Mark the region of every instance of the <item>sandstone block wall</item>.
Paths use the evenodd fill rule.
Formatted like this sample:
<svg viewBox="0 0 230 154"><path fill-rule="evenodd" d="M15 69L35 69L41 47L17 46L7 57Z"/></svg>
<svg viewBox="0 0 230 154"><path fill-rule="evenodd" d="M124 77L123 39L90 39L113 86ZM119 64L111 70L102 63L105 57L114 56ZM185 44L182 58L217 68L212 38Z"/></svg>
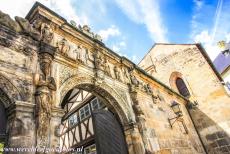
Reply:
<svg viewBox="0 0 230 154"><path fill-rule="evenodd" d="M143 68L148 71L152 75L178 92L175 82L176 77L181 77L184 81L191 95L190 101L197 101L199 105L190 111L196 127L208 152L209 153L213 153L230 152L228 149L230 142L229 138L230 132L230 98L226 90L221 83L221 81L218 77L214 72L201 50L200 45L174 45L156 44L140 63L139 66ZM153 69L149 68L151 64L154 64L156 71L153 71Z"/></svg>

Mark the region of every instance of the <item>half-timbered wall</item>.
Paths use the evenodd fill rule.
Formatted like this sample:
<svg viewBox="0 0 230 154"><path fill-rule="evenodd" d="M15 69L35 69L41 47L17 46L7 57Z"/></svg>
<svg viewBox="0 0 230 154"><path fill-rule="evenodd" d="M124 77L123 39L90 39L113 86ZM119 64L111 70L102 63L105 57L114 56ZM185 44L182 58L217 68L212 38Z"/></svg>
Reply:
<svg viewBox="0 0 230 154"><path fill-rule="evenodd" d="M62 119L62 123L60 129L60 140L61 148L67 149L70 148L80 148L83 146L85 147L94 143L95 143L94 138L94 131L92 121L92 117L91 115L94 110L103 109L107 108L106 107L99 98L95 97L92 93L82 90L75 88L68 92L65 98L62 103L62 105L65 111L65 114Z"/></svg>

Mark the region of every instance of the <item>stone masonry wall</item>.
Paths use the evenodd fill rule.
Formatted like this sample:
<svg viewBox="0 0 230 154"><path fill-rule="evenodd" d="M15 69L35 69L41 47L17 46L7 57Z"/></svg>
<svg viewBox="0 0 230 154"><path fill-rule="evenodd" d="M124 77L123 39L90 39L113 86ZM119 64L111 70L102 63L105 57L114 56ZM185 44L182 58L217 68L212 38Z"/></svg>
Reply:
<svg viewBox="0 0 230 154"><path fill-rule="evenodd" d="M141 92L137 92L137 99L140 103L140 106L144 113L142 122L141 123L142 127L144 127L141 132L144 138L146 137L145 142L147 149L152 152L159 153L169 153L176 154L180 153L183 154L187 154L204 153L204 151L201 143L195 130L192 122L185 107L186 102L182 99L171 94L166 92L158 87L154 87L157 89L158 93L160 99L154 100L151 96ZM173 124L172 129L169 123L168 118L172 118L176 116L171 107L170 106L173 100L180 104L183 115L182 119L184 120L185 128L182 123L183 122L177 121ZM170 121L174 123L174 120Z"/></svg>
<svg viewBox="0 0 230 154"><path fill-rule="evenodd" d="M176 91L178 91L175 85L175 79L177 75L183 79L191 95L190 101L197 101L199 105L190 110L193 119L196 127L200 135L208 153L229 153L230 138L230 98L225 89L222 85L220 81L196 45L164 45L159 44L154 47L146 56L139 65L146 70L150 64L154 64L156 68L156 72L149 68L148 73L152 73L152 75L160 80L164 83L171 87Z"/></svg>

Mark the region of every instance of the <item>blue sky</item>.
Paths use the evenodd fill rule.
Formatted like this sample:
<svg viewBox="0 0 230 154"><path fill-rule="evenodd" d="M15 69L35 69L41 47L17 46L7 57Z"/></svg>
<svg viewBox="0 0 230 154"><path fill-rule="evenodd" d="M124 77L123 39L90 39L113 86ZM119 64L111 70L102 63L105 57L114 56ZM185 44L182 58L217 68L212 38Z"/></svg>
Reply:
<svg viewBox="0 0 230 154"><path fill-rule="evenodd" d="M138 63L153 45L155 43L193 43L198 42L203 44L212 60L214 59L220 50L217 46L217 42L221 40L230 41L230 15L229 11L230 5L230 0L83 0L37 0L68 20L68 21L73 20L78 24L82 25L87 24L91 27L92 31L100 34L103 38L103 42L110 48L116 52ZM35 0L0 0L0 9L13 17L17 15L24 17L35 2Z"/></svg>

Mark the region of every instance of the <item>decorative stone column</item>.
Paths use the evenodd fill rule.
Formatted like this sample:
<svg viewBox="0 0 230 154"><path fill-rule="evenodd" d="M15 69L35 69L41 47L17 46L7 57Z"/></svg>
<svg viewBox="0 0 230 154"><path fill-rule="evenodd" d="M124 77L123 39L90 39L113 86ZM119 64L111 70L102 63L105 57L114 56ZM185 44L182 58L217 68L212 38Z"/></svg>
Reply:
<svg viewBox="0 0 230 154"><path fill-rule="evenodd" d="M145 117L144 112L141 107L140 105L140 101L138 99L138 93L141 93L138 88L133 85L131 85L130 88L130 93L133 103L133 108L136 118L136 124L139 131L144 145L145 153L146 154L151 154L158 151L159 149L159 143L155 140L154 142L156 143L152 143L157 147L155 149L151 149L154 147L151 147L149 139L150 138L149 133L151 131L146 124L146 120Z"/></svg>
<svg viewBox="0 0 230 154"><path fill-rule="evenodd" d="M18 148L30 148L35 147L35 127L34 110L35 104L28 102L20 101L16 101L16 102L10 105L7 110L8 114L8 120L7 131L9 136L8 139L8 145L5 147L16 148L14 151L14 152L8 152L11 153L20 153L19 151L15 151ZM30 153L32 154L36 152L31 151Z"/></svg>
<svg viewBox="0 0 230 154"><path fill-rule="evenodd" d="M50 124L51 128L50 137L50 147L53 149L59 149L60 147L60 130L61 120L64 115L64 110L60 108L54 107L52 109L51 120Z"/></svg>
<svg viewBox="0 0 230 154"><path fill-rule="evenodd" d="M140 133L137 125L133 123L132 123L129 125L125 126L125 132L126 140L128 148L129 153L132 154L145 154L145 150L141 135Z"/></svg>
<svg viewBox="0 0 230 154"><path fill-rule="evenodd" d="M56 84L53 77L51 77L51 71L50 73L51 68L51 64L53 59L56 48L49 45L43 42L41 42L40 50L39 52L39 56L40 72L37 72L39 73L35 75L35 80L36 90L35 94L36 108L36 143L37 147L42 149L45 148L50 148L50 136L51 132L50 127L50 123L52 115L52 109L53 103L52 92L56 90Z"/></svg>

